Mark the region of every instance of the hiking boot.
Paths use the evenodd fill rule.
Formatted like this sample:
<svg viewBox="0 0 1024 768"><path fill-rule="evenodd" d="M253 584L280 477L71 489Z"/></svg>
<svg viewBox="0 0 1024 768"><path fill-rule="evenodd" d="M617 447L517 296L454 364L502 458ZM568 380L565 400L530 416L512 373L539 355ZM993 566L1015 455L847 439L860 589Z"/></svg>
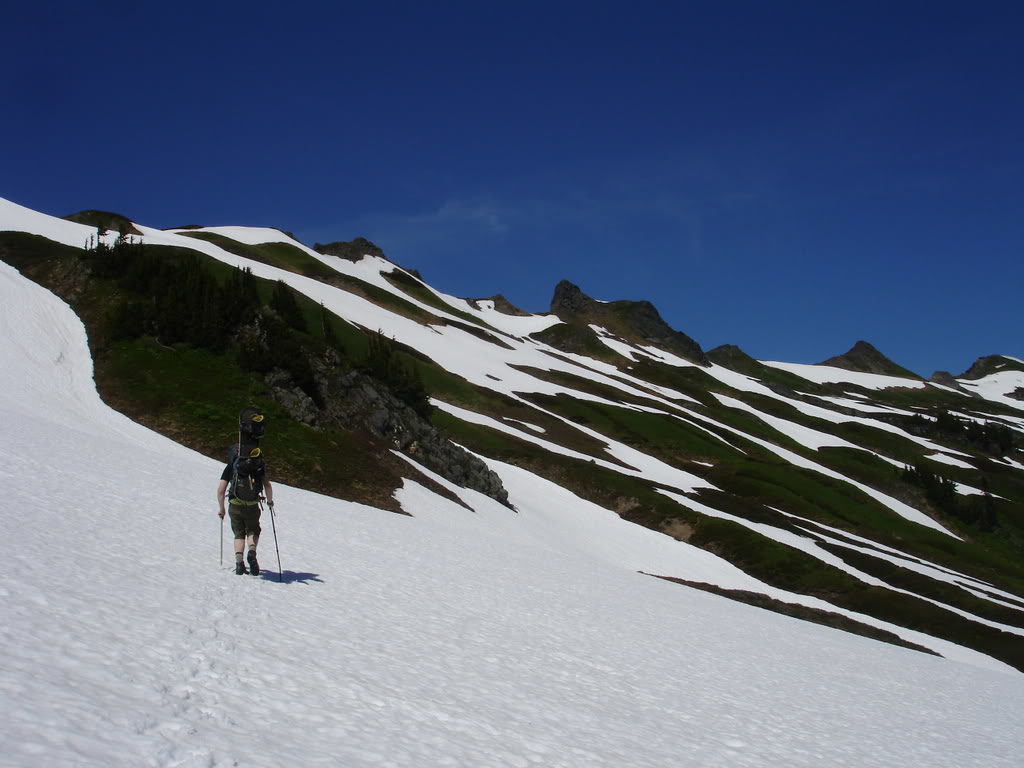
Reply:
<svg viewBox="0 0 1024 768"><path fill-rule="evenodd" d="M235 574L239 575L243 575L247 573L243 562L240 560L236 562Z"/></svg>
<svg viewBox="0 0 1024 768"><path fill-rule="evenodd" d="M250 573L255 576L260 574L260 570L256 555L256 551L253 549L249 549L247 556L247 560L249 565Z"/></svg>

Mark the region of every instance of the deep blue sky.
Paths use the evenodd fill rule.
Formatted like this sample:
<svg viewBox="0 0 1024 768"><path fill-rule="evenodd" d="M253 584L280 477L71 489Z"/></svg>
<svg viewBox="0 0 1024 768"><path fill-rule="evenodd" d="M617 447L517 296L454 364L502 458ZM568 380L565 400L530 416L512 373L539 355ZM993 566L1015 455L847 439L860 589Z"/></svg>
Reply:
<svg viewBox="0 0 1024 768"><path fill-rule="evenodd" d="M650 299L670 323L708 347L735 342L757 358L816 363L866 338L897 362L927 376L938 368L960 373L980 354L1024 356L1024 4L1016 2L522 2L170 3L15 3L5 9L0 65L0 196L57 216L88 208L114 210L151 226L238 224L279 226L311 244L363 235L447 293L478 297L501 292L526 310L545 311L557 280L567 278L598 299Z"/></svg>

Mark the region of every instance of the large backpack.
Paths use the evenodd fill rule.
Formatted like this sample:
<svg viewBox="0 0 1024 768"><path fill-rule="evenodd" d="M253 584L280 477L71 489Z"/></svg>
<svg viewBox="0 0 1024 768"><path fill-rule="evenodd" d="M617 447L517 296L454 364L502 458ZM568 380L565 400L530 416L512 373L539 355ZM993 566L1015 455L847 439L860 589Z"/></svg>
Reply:
<svg viewBox="0 0 1024 768"><path fill-rule="evenodd" d="M241 453L238 444L233 444L229 453L229 461L232 466L231 479L228 492L230 499L253 503L258 501L263 489L262 481L265 470L265 464L259 447L243 444Z"/></svg>

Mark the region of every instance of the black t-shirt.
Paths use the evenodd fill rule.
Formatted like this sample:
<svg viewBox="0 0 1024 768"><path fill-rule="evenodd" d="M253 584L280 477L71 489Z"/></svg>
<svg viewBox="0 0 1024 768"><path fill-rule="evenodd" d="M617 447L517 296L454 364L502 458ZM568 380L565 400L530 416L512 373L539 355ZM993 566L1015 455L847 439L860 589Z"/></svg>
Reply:
<svg viewBox="0 0 1024 768"><path fill-rule="evenodd" d="M229 482L231 481L233 473L233 462L228 462L225 467L224 471L222 473L221 480ZM262 487L262 485L265 479L265 467L255 474L254 477Z"/></svg>

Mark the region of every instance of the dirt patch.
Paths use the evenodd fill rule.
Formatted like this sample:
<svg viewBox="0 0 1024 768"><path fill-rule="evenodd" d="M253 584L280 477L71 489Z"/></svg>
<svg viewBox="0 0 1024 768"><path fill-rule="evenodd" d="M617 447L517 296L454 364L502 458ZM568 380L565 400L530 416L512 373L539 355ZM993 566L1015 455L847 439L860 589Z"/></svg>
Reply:
<svg viewBox="0 0 1024 768"><path fill-rule="evenodd" d="M687 522L677 519L671 519L663 522L660 529L666 534L679 541L687 542L691 539L695 532L695 526Z"/></svg>

